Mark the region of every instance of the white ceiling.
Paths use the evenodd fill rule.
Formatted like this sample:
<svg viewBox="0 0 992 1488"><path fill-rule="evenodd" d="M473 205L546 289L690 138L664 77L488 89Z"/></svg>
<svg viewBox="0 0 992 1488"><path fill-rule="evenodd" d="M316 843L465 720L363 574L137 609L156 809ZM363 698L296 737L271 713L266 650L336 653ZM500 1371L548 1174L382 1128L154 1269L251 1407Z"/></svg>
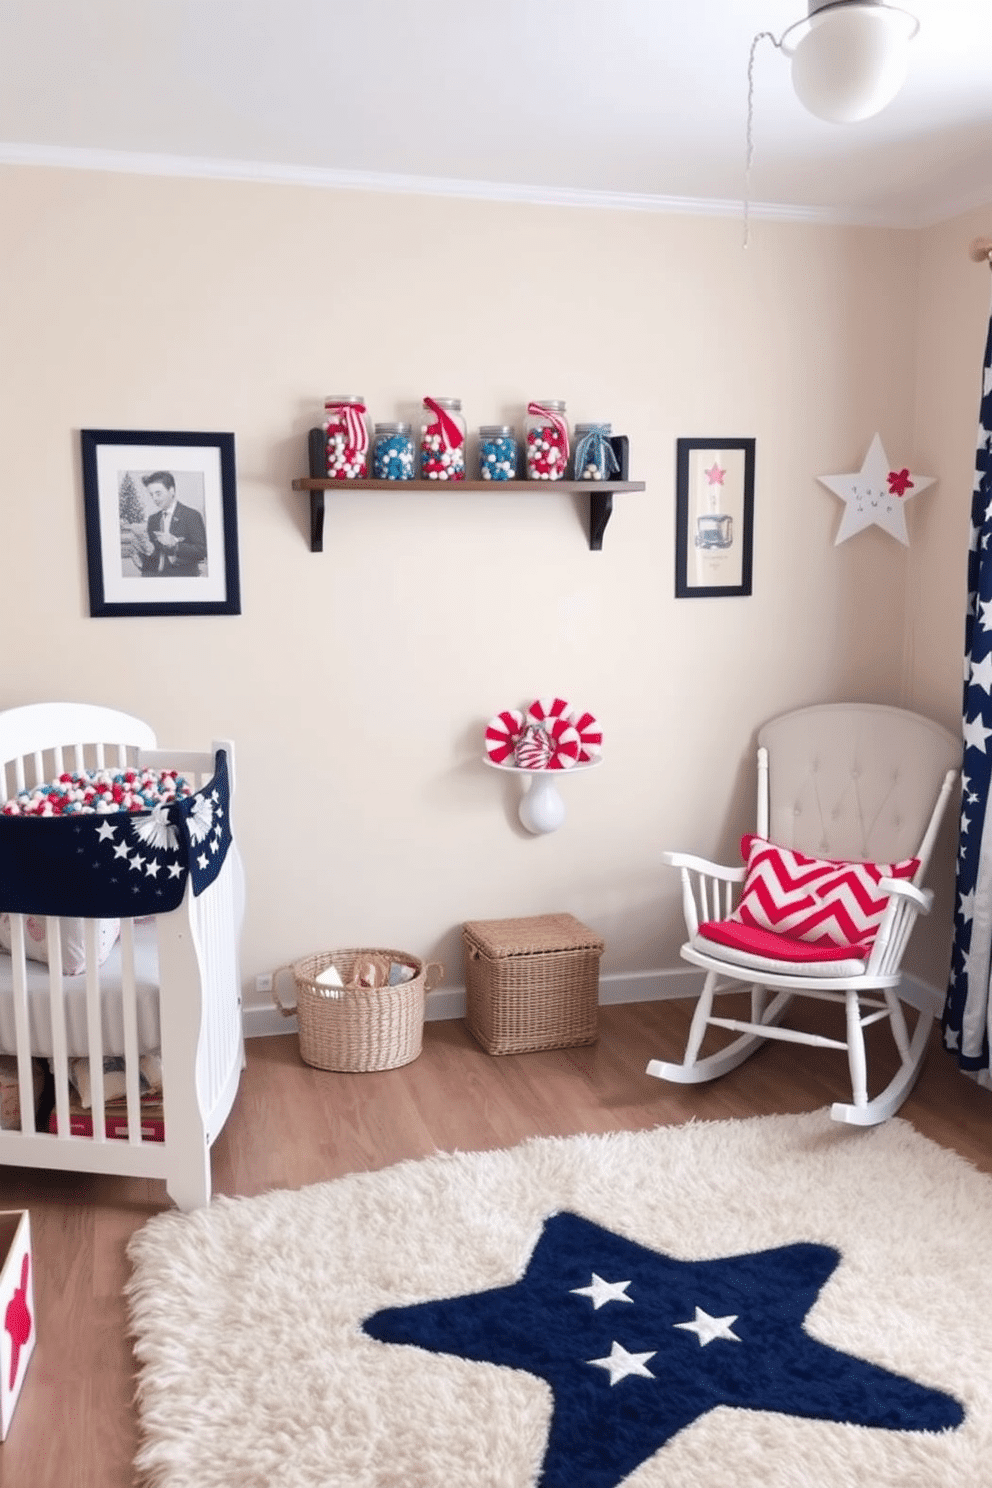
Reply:
<svg viewBox="0 0 992 1488"><path fill-rule="evenodd" d="M383 0L0 0L0 160L116 166L415 188L537 199L607 201L658 208L692 199L726 210L745 196L747 73L752 37L762 30L778 36L806 11L801 0ZM788 62L765 40L756 52L751 201L825 219L920 226L992 200L992 0L903 0L921 19L906 88L881 116L857 126L830 126L805 113L790 89Z"/></svg>

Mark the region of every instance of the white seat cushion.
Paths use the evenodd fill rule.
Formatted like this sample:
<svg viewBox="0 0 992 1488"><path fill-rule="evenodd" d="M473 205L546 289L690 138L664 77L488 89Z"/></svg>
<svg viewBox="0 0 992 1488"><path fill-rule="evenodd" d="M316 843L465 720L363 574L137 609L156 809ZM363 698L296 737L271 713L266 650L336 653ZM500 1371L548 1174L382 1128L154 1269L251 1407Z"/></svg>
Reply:
<svg viewBox="0 0 992 1488"><path fill-rule="evenodd" d="M791 960L778 960L722 945L701 935L695 935L689 943L692 949L698 953L726 963L730 966L737 966L769 974L808 978L813 977L829 980L865 975L867 963L863 960L850 959L804 963Z"/></svg>

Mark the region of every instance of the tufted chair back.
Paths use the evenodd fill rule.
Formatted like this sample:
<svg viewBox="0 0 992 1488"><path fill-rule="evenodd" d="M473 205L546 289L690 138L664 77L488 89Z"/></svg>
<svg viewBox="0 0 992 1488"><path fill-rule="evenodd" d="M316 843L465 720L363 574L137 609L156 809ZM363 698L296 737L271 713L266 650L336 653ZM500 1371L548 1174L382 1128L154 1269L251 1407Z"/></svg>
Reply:
<svg viewBox="0 0 992 1488"><path fill-rule="evenodd" d="M759 731L759 831L775 843L818 857L885 862L911 857L923 850L920 877L930 851L937 824L928 832L948 772L959 769L963 752L960 741L940 725L915 713L885 705L838 703L811 706L771 720ZM767 760L767 813L763 816L762 752Z"/></svg>

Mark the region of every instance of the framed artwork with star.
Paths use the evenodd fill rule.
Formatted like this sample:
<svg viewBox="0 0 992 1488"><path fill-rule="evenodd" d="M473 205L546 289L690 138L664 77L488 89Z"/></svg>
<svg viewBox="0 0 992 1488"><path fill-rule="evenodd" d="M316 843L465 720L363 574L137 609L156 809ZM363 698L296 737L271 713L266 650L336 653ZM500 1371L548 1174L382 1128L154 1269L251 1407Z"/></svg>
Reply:
<svg viewBox="0 0 992 1488"><path fill-rule="evenodd" d="M90 616L151 616L240 614L240 590L236 501L234 435L229 433L86 430L81 431L82 477L85 512L90 606Z"/></svg>
<svg viewBox="0 0 992 1488"><path fill-rule="evenodd" d="M677 598L749 596L752 591L755 438L698 439L681 437L677 442L676 499L676 563L675 594Z"/></svg>

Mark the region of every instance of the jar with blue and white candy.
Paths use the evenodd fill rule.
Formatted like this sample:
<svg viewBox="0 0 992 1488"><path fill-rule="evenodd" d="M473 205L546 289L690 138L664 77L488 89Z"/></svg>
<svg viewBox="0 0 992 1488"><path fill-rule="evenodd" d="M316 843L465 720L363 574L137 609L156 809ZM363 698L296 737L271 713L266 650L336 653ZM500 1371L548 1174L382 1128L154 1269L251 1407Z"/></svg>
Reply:
<svg viewBox="0 0 992 1488"><path fill-rule="evenodd" d="M533 480L560 480L566 478L569 454L569 441L565 401L545 399L528 403L526 426L526 448L527 478Z"/></svg>
<svg viewBox="0 0 992 1488"><path fill-rule="evenodd" d="M410 424L402 422L383 422L375 424L373 434L372 474L374 479L385 480L412 480L414 476L415 457L414 442Z"/></svg>
<svg viewBox="0 0 992 1488"><path fill-rule="evenodd" d="M327 477L338 480L364 478L367 471L369 437L365 399L360 395L329 395L325 400L325 414L323 426L325 437Z"/></svg>
<svg viewBox="0 0 992 1488"><path fill-rule="evenodd" d="M461 481L466 478L465 457L466 424L461 411L461 400L456 398L437 398L425 397L423 401L424 411L422 418L420 444L420 474L423 479L443 481Z"/></svg>
<svg viewBox="0 0 992 1488"><path fill-rule="evenodd" d="M516 438L511 427L506 425L480 426L479 463L481 480L508 481L517 478L518 447Z"/></svg>
<svg viewBox="0 0 992 1488"><path fill-rule="evenodd" d="M610 442L611 423L585 423L574 425L574 479L606 481L619 472L619 464Z"/></svg>

